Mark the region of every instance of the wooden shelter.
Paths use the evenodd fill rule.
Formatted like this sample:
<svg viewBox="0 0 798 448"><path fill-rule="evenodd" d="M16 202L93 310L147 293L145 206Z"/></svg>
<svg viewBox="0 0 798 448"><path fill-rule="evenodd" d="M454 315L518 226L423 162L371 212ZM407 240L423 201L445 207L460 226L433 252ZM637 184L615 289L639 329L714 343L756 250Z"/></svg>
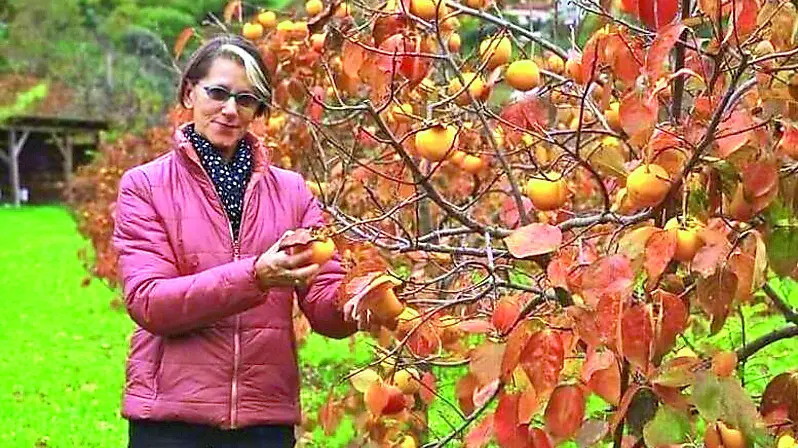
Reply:
<svg viewBox="0 0 798 448"><path fill-rule="evenodd" d="M86 149L98 147L99 141L99 133L108 128L109 123L105 120L87 117L86 114L75 113L70 106L70 95L65 89L51 86L46 97L41 100L28 110L0 122L0 162L0 173L5 173L0 180L0 185L6 184L12 203L18 207L23 200L23 185L21 181L21 174L34 173L39 169L50 170L53 163L31 163L32 160L49 161L55 151L59 154L60 162L60 183L65 194L61 197L70 202L72 175L77 162L85 160ZM0 104L10 104L18 94L41 82L32 78L12 75L0 78L4 98L0 97ZM27 159L21 158L23 151L30 153Z"/></svg>

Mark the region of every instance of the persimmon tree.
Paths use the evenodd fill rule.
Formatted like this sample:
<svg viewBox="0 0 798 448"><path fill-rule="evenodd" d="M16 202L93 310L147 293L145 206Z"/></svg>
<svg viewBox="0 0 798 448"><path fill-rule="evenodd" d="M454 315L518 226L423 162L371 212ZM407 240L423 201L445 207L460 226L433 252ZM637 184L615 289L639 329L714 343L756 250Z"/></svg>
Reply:
<svg viewBox="0 0 798 448"><path fill-rule="evenodd" d="M375 362L357 368L347 377L354 390L347 396L331 395L317 419L330 432L345 411L355 413L364 438L379 446L442 446L459 439L468 447L486 446L492 440L502 447L551 446L571 440L581 445L655 446L684 444L735 447L787 443L798 428L798 372L773 372L761 398L744 389L746 360L772 343L798 335L798 315L772 281L798 279L798 177L796 10L792 2L755 0L626 0L616 3L577 0L577 5L600 24L583 45L563 46L504 17L502 5L487 1L401 0L325 3L313 0L293 14L275 14L235 0L205 25L185 30L174 47L178 59L186 45L223 28L255 41L268 64L274 88L272 113L254 129L271 149L273 164L301 171L328 214L330 227L297 236L297 245L332 236L348 273L338 297L345 313L374 315ZM764 309L754 319L781 314L784 322L762 336L748 340L730 350L716 350L703 342L752 308ZM113 279L112 253L106 245L109 222L91 221L93 206L106 214L114 199L92 200L90 196L77 206L84 230L93 222L99 275ZM425 404L440 401L457 416L446 434L428 434ZM459 372L452 401L437 391L436 376L448 368ZM460 36L461 26L483 30L473 43ZM605 404L602 412L590 411L585 404L596 397Z"/></svg>

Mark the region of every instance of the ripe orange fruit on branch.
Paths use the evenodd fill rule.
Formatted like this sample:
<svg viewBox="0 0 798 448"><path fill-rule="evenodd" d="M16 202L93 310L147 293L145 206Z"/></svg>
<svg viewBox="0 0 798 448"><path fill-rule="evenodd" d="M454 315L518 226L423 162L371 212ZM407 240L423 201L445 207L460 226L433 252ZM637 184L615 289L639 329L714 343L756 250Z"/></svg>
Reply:
<svg viewBox="0 0 798 448"><path fill-rule="evenodd" d="M452 33L449 37L447 43L447 47L450 52L455 53L459 52L461 47L461 36L457 33Z"/></svg>
<svg viewBox="0 0 798 448"><path fill-rule="evenodd" d="M667 171L659 165L653 164L643 164L638 167L629 174L626 181L626 189L633 204L640 207L650 207L658 205L665 197L669 190L671 185L669 181L670 177Z"/></svg>
<svg viewBox="0 0 798 448"><path fill-rule="evenodd" d="M546 68L550 71L556 74L562 74L565 68L565 62L560 56L556 54L551 54L546 60Z"/></svg>
<svg viewBox="0 0 798 448"><path fill-rule="evenodd" d="M462 73L462 76L468 91L473 99L485 101L489 95L489 90L486 86L482 78L475 73L471 72ZM458 77L453 77L450 82L447 89L447 93L450 95L454 95L458 92L463 91L455 99L456 103L462 106L469 104L472 101L463 89L463 85Z"/></svg>
<svg viewBox="0 0 798 448"><path fill-rule="evenodd" d="M406 123L410 121L413 114L413 108L412 104L408 103L404 103L402 104L393 106L392 111L393 118L398 122Z"/></svg>
<svg viewBox="0 0 798 448"><path fill-rule="evenodd" d="M348 2L344 1L345 2L340 3L336 9L335 14L335 16L340 18L348 16L351 14L351 8Z"/></svg>
<svg viewBox="0 0 798 448"><path fill-rule="evenodd" d="M264 30L263 26L259 23L245 23L243 27L242 34L246 39L252 40L256 40L260 39L263 35Z"/></svg>
<svg viewBox="0 0 798 448"><path fill-rule="evenodd" d="M466 154L462 159L458 165L465 171L471 174L478 174L485 166L484 161L480 157L469 154Z"/></svg>
<svg viewBox="0 0 798 448"><path fill-rule="evenodd" d="M483 61L487 59L488 63L486 64L489 70L509 62L512 54L512 44L509 38L505 36L503 37L493 36L481 41L479 49L479 54Z"/></svg>
<svg viewBox="0 0 798 448"><path fill-rule="evenodd" d="M324 6L321 0L308 0L305 5L305 10L309 16L314 16L319 14L323 10Z"/></svg>
<svg viewBox="0 0 798 448"><path fill-rule="evenodd" d="M572 57L567 60L565 64L565 72L567 77L571 79L575 82L579 84L583 83L582 76L582 66L581 59L576 57Z"/></svg>
<svg viewBox="0 0 798 448"><path fill-rule="evenodd" d="M608 124L611 129L617 132L621 132L622 130L619 114L619 102L611 102L608 109L604 111L604 115L606 120Z"/></svg>
<svg viewBox="0 0 798 448"><path fill-rule="evenodd" d="M568 194L567 185L561 174L555 171L551 171L543 175L538 175L530 179L526 184L525 193L529 198L537 209L543 211L555 210L563 206L567 200Z"/></svg>
<svg viewBox="0 0 798 448"><path fill-rule="evenodd" d="M394 287L401 283L395 278L388 275L381 275L371 282L365 298L365 306L372 311L378 322L383 324L390 329L396 329L398 324L397 319L406 308L397 298L394 291Z"/></svg>
<svg viewBox="0 0 798 448"><path fill-rule="evenodd" d="M335 252L335 246L334 241L328 237L322 240L315 240L299 247L298 252L301 252L310 249L312 253L309 263L312 264L317 264L321 266L332 258Z"/></svg>
<svg viewBox="0 0 798 448"><path fill-rule="evenodd" d="M437 162L443 160L447 154L455 145L457 134L457 128L450 126L437 125L419 132L415 136L415 142L416 148L420 155L428 160Z"/></svg>
<svg viewBox="0 0 798 448"><path fill-rule="evenodd" d="M433 0L411 0L410 7L411 13L425 20L430 21L436 19L437 16L444 17L447 13L447 9L443 3L444 2L437 2Z"/></svg>
<svg viewBox="0 0 798 448"><path fill-rule="evenodd" d="M784 434L778 438L777 444L776 448L794 448L796 445L796 440L792 435L788 434Z"/></svg>
<svg viewBox="0 0 798 448"><path fill-rule="evenodd" d="M677 234L677 247L673 258L678 261L684 262L688 262L692 260L697 252L705 243L698 234L698 229L694 226L690 227L680 224L678 217L674 217L667 222L664 228L666 230L674 230Z"/></svg>
<svg viewBox="0 0 798 448"><path fill-rule="evenodd" d="M529 59L519 60L512 63L508 68L505 77L506 81L514 88L521 91L528 91L540 85L540 71L538 65L533 61Z"/></svg>
<svg viewBox="0 0 798 448"><path fill-rule="evenodd" d="M271 29L276 26L277 22L276 14L272 11L265 11L257 14L257 21L266 29Z"/></svg>

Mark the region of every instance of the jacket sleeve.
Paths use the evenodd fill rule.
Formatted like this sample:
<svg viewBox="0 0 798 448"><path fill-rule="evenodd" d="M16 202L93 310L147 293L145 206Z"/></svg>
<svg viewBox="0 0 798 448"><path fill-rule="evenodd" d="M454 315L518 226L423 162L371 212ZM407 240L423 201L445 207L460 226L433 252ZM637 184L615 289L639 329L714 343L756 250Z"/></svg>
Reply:
<svg viewBox="0 0 798 448"><path fill-rule="evenodd" d="M323 265L320 271L308 288L297 288L299 306L308 319L313 330L328 337L337 338L343 338L357 332L357 324L353 322L348 322L344 320L342 311L336 303L337 292L343 280L345 273L340 263L340 258L337 253L334 258ZM324 221L321 210L315 198L302 181L300 181L296 198L300 198L300 227L310 227L323 225Z"/></svg>
<svg viewBox="0 0 798 448"><path fill-rule="evenodd" d="M119 257L119 267L127 310L134 321L151 333L162 335L174 335L203 327L225 317L241 312L263 302L265 295L259 288L255 274L253 257L227 263L192 275L180 276L174 252L168 240L162 220L153 206L150 186L145 173L135 169L126 173L121 178L115 212L113 243Z"/></svg>

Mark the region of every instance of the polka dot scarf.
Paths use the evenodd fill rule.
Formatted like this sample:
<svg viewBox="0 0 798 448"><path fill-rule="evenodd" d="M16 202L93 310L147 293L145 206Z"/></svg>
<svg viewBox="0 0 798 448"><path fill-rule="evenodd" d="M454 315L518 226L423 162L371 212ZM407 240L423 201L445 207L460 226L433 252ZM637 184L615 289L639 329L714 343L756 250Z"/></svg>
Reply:
<svg viewBox="0 0 798 448"><path fill-rule="evenodd" d="M195 131L194 125L190 124L184 128L184 133L195 148L203 166L213 183L231 223L234 237L238 239L243 209L244 193L252 171L253 164L251 147L243 138L239 143L232 159L228 163L223 157L220 151L213 146L211 142Z"/></svg>

